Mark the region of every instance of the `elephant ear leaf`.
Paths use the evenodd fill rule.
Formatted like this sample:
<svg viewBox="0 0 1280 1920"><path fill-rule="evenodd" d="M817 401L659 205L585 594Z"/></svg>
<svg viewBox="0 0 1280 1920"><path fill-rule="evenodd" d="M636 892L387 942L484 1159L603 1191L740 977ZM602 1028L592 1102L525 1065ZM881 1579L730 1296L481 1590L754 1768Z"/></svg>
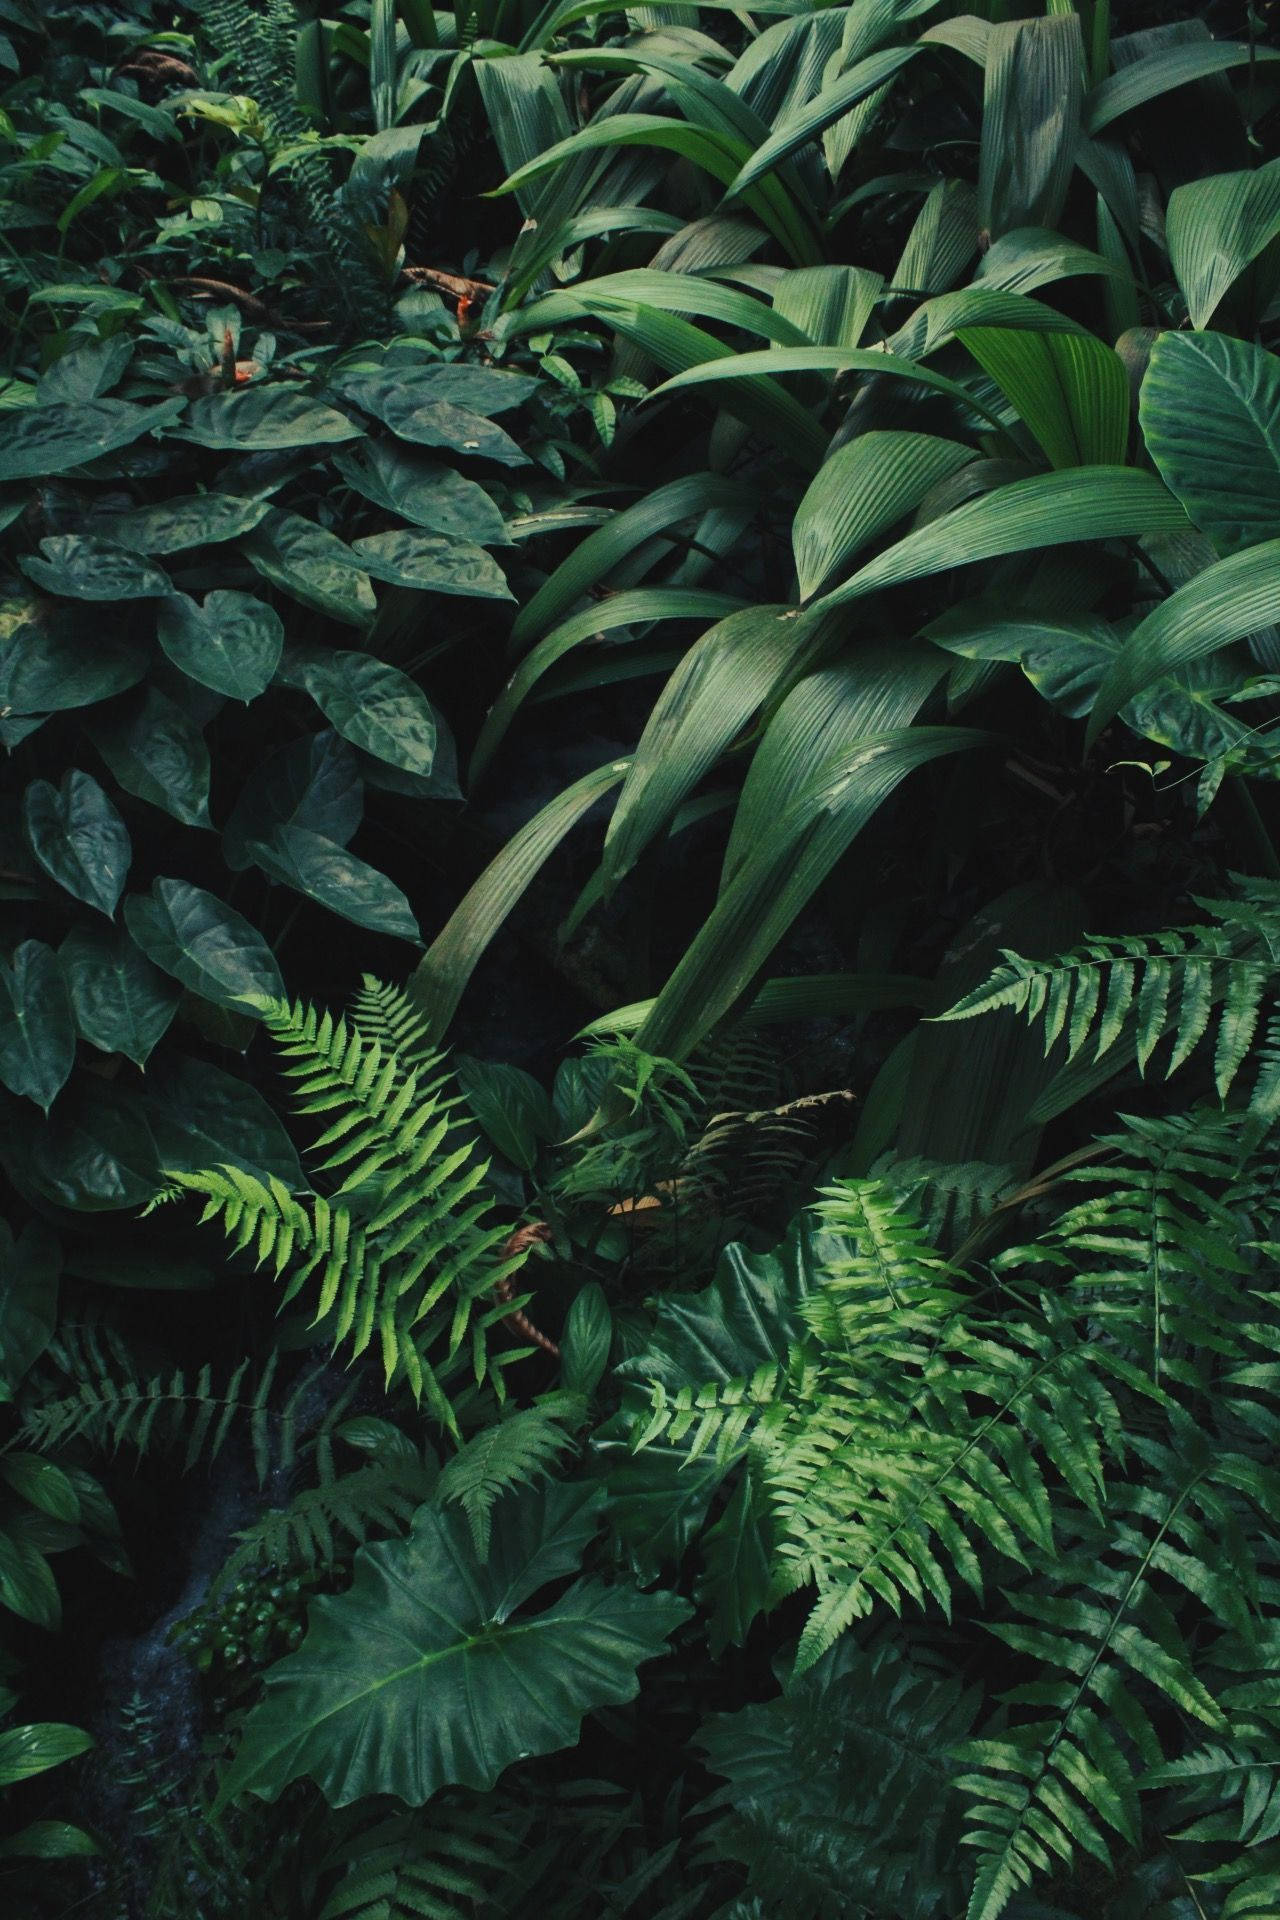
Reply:
<svg viewBox="0 0 1280 1920"><path fill-rule="evenodd" d="M308 1775L335 1807L384 1793L418 1806L449 1783L488 1789L510 1763L574 1745L584 1713L635 1697L637 1665L657 1655L691 1608L676 1595L584 1578L540 1611L525 1606L536 1591L575 1572L598 1525L604 1498L602 1489L555 1485L506 1495L495 1509L488 1558L478 1561L465 1515L422 1506L409 1536L360 1550L350 1591L314 1602L303 1647L269 1670L264 1699L247 1718L242 1743L223 1781L221 1804L247 1791L272 1800L292 1780Z"/></svg>

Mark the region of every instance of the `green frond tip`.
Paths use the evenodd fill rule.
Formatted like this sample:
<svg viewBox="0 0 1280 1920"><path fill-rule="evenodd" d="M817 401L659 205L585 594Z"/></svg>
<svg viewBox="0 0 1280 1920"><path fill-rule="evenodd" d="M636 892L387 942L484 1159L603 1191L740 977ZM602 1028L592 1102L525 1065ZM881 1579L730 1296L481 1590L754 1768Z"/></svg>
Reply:
<svg viewBox="0 0 1280 1920"><path fill-rule="evenodd" d="M280 1305L304 1299L312 1309L312 1324L350 1361L377 1345L387 1385L400 1379L452 1430L456 1426L444 1380L464 1366L478 1385L489 1379L502 1397L502 1367L489 1356L489 1334L507 1310L493 1292L522 1262L503 1253L508 1230L492 1218L494 1201L485 1183L486 1165L451 1084L445 1056L427 1042L421 1019L403 992L367 978L347 1019L298 1002L261 1000L261 1011L298 1111L321 1127L312 1151L317 1190L294 1196L281 1181L229 1165L172 1174L174 1185L205 1197L204 1221L218 1220L232 1247L283 1283Z"/></svg>
<svg viewBox="0 0 1280 1920"><path fill-rule="evenodd" d="M1060 1043L1067 1063L1091 1045L1097 1061L1121 1044L1144 1072L1159 1047L1166 1046L1165 1077L1181 1068L1202 1044L1211 1045L1214 1082L1220 1099L1226 1101L1262 1027L1264 1035L1250 1096L1250 1108L1265 1121L1280 1115L1280 889L1274 881L1241 881L1237 898L1195 902L1209 917L1208 924L1141 935L1094 936L1067 956L1029 960L1007 949L990 977L936 1019L960 1020L1007 1009L1041 1025L1046 1053Z"/></svg>

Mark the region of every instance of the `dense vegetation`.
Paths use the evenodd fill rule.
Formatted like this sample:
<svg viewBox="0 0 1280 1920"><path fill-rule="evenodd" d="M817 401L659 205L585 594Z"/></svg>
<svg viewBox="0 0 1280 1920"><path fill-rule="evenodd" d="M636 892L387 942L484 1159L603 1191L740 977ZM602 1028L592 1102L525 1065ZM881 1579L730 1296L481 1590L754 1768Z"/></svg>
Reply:
<svg viewBox="0 0 1280 1920"><path fill-rule="evenodd" d="M18 1920L859 1920L1267 1920L1280 1903L1280 357L1280 35L1267 7L940 0L761 1L477 0L450 13L421 0L0 0L0 894L0 1910Z"/></svg>

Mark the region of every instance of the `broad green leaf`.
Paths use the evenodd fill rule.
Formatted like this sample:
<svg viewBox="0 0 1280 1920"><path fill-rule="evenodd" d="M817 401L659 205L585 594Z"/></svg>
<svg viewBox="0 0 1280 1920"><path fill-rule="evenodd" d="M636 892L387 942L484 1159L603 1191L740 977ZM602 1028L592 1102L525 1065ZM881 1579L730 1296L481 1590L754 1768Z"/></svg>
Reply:
<svg viewBox="0 0 1280 1920"><path fill-rule="evenodd" d="M410 977L407 990L437 1039L445 1033L476 964L507 917L566 833L621 781L630 763L626 759L609 763L566 788L519 830L477 879Z"/></svg>
<svg viewBox="0 0 1280 1920"><path fill-rule="evenodd" d="M481 729L470 763L470 778L473 786L482 776L521 705L542 676L570 650L618 628L664 620L705 618L733 612L738 603L729 596L700 589L658 586L617 591L564 620L530 650L500 692Z"/></svg>
<svg viewBox="0 0 1280 1920"><path fill-rule="evenodd" d="M361 437L361 427L342 413L291 387L255 385L239 390L195 399L183 425L176 430L179 437L213 449L268 452L340 443Z"/></svg>
<svg viewBox="0 0 1280 1920"><path fill-rule="evenodd" d="M58 1589L46 1556L11 1525L0 1527L0 1605L19 1617L52 1632L61 1624L61 1607ZM0 1782L19 1780L73 1756L70 1751L41 1762L35 1752L30 1756L34 1764L23 1767L25 1728L14 1728L0 1734Z"/></svg>
<svg viewBox="0 0 1280 1920"><path fill-rule="evenodd" d="M1214 333L1180 334L1169 332L1156 341L1141 388L1140 418L1147 447L1163 479L1182 503L1193 523L1211 538L1220 551L1228 552L1280 535L1280 360L1257 345Z"/></svg>
<svg viewBox="0 0 1280 1920"><path fill-rule="evenodd" d="M1129 387L1127 371L1117 352L1092 336L1073 333L978 327L958 329L958 338L1005 394L1054 468L1123 465L1127 448L1129 416Z"/></svg>
<svg viewBox="0 0 1280 1920"><path fill-rule="evenodd" d="M375 372L351 372L334 376L333 383L343 398L375 416L404 439L416 440L415 416L419 409L433 410L442 404L465 409L486 418L518 407L539 391L542 383L538 378L498 368L444 363L439 364L387 366Z"/></svg>
<svg viewBox="0 0 1280 1920"><path fill-rule="evenodd" d="M1207 39L1169 47L1126 65L1096 85L1086 101L1085 124L1088 132L1095 135L1126 113L1169 91L1249 62L1275 60L1280 54L1276 49L1241 41Z"/></svg>
<svg viewBox="0 0 1280 1920"><path fill-rule="evenodd" d="M23 570L40 588L54 595L81 600L111 602L160 597L173 591L167 575L127 548L100 538L68 534L48 537L41 541L41 557L25 556L19 561Z"/></svg>
<svg viewBox="0 0 1280 1920"><path fill-rule="evenodd" d="M268 842L249 840L245 848L259 867L272 878L314 900L339 915L370 930L420 944L420 931L407 897L386 875L320 834L297 825L278 825Z"/></svg>
<svg viewBox="0 0 1280 1920"><path fill-rule="evenodd" d="M1280 158L1250 171L1218 175L1181 184L1170 196L1166 217L1166 243L1175 275L1185 297L1192 326L1205 328L1234 283L1280 232Z"/></svg>
<svg viewBox="0 0 1280 1920"><path fill-rule="evenodd" d="M920 726L857 739L814 769L804 790L740 866L659 995L636 1040L646 1051L677 1059L685 1057L747 991L794 919L878 807L909 772L941 756L986 744L985 736L967 730Z"/></svg>
<svg viewBox="0 0 1280 1920"><path fill-rule="evenodd" d="M589 1281L578 1290L570 1306L561 1337L561 1378L564 1389L588 1399L594 1394L605 1372L613 1343L613 1319L604 1290L597 1282Z"/></svg>
<svg viewBox="0 0 1280 1920"><path fill-rule="evenodd" d="M124 902L125 924L136 942L156 965L196 993L218 1005L244 1011L246 1003L284 998L285 988L276 961L262 936L249 922L210 892L174 878L156 878L149 896L129 895Z"/></svg>
<svg viewBox="0 0 1280 1920"><path fill-rule="evenodd" d="M65 1472L53 1462L32 1453L10 1452L0 1456L0 1477L22 1499L40 1511L67 1524L74 1525L80 1520L80 1501L73 1483Z"/></svg>
<svg viewBox="0 0 1280 1920"><path fill-rule="evenodd" d="M1160 603L1131 633L1116 662L1102 682L1086 734L1086 744L1091 746L1101 731L1136 694L1173 671L1280 619L1280 541L1279 537L1228 556L1208 568Z"/></svg>
<svg viewBox="0 0 1280 1920"><path fill-rule="evenodd" d="M399 528L356 539L351 547L370 576L399 586L448 595L497 599L513 599L504 574L493 558L475 543L414 528Z"/></svg>
<svg viewBox="0 0 1280 1920"><path fill-rule="evenodd" d="M347 625L365 627L377 608L370 580L349 546L333 534L300 515L275 509L244 539L242 551L259 573L292 597Z"/></svg>
<svg viewBox="0 0 1280 1920"><path fill-rule="evenodd" d="M10 1402L25 1376L52 1339L57 1322L58 1289L62 1263L59 1244L42 1221L29 1223L15 1240L7 1224L0 1224L0 1403Z"/></svg>
<svg viewBox="0 0 1280 1920"><path fill-rule="evenodd" d="M6 1787L63 1764L86 1752L94 1743L92 1737L80 1728L63 1723L45 1722L13 1727L0 1731L0 1787Z"/></svg>
<svg viewBox="0 0 1280 1920"><path fill-rule="evenodd" d="M861 550L916 507L935 484L974 459L974 448L926 434L870 431L833 453L820 469L797 508L791 532L801 599L808 601Z"/></svg>
<svg viewBox="0 0 1280 1920"><path fill-rule="evenodd" d="M797 620L793 608L765 607L739 610L709 629L684 656L659 696L643 732L606 835L602 866L607 886L614 886L631 868L642 851L784 679L802 670L818 641L814 621Z"/></svg>
<svg viewBox="0 0 1280 1920"><path fill-rule="evenodd" d="M222 831L223 854L229 867L240 871L252 864L247 844L252 841L270 841L278 827L298 825L343 847L351 840L362 819L364 790L356 751L335 731L327 729L282 746L249 776Z"/></svg>
<svg viewBox="0 0 1280 1920"><path fill-rule="evenodd" d="M681 523L714 510L752 504L755 496L740 484L710 474L698 473L681 477L652 490L634 504L622 510L584 539L522 608L512 628L512 645L524 650L561 621L591 589L605 582L614 568L653 537L666 535Z"/></svg>
<svg viewBox="0 0 1280 1920"><path fill-rule="evenodd" d="M93 717L88 729L101 755L122 787L187 825L209 826L210 755L202 734L185 708L152 685L106 715Z"/></svg>
<svg viewBox="0 0 1280 1920"><path fill-rule="evenodd" d="M159 605L156 634L165 653L189 678L246 704L263 693L272 681L283 650L284 627L275 610L252 595L233 590L215 589L200 604L185 594L172 593Z"/></svg>
<svg viewBox="0 0 1280 1920"><path fill-rule="evenodd" d="M68 1822L56 1820L42 1820L29 1823L0 1843L0 1856L7 1858L59 1859L89 1857L99 1854L101 1849L97 1841L87 1831Z"/></svg>
<svg viewBox="0 0 1280 1920"><path fill-rule="evenodd" d="M16 717L88 707L136 685L147 670L147 652L139 643L116 634L95 637L92 647L85 645L83 616L66 608L40 608L0 639L0 706Z"/></svg>
<svg viewBox="0 0 1280 1920"><path fill-rule="evenodd" d="M523 335L572 320L581 312L604 312L610 304L638 304L664 312L713 319L743 331L761 335L779 345L804 347L812 338L789 314L754 294L693 273L644 268L602 275L544 295L507 317L503 325L504 336ZM788 273L778 284L783 287L797 276ZM821 269L812 271L835 272L839 269Z"/></svg>
<svg viewBox="0 0 1280 1920"><path fill-rule="evenodd" d="M246 1080L203 1061L169 1053L151 1069L147 1078L147 1116L165 1174L234 1165L264 1178L278 1178L293 1191L305 1191L308 1185L292 1142L270 1105Z"/></svg>
<svg viewBox="0 0 1280 1920"><path fill-rule="evenodd" d="M42 942L26 939L14 949L9 962L0 961L0 1083L15 1093L33 1101L47 1112L71 1071L75 1050L75 1029L67 989L53 950Z"/></svg>
<svg viewBox="0 0 1280 1920"><path fill-rule="evenodd" d="M540 1142L556 1138L556 1119L549 1097L534 1076L511 1064L460 1054L454 1056L454 1071L468 1108L494 1147L521 1170L532 1171L538 1155Z"/></svg>
<svg viewBox="0 0 1280 1920"><path fill-rule="evenodd" d="M96 340L68 348L39 378L36 397L40 404L90 402L99 399L119 383L133 356L135 346L126 336L118 335L109 340Z"/></svg>
<svg viewBox="0 0 1280 1920"><path fill-rule="evenodd" d="M123 513L100 516L94 521L105 537L136 553L165 555L234 540L254 529L271 509L267 499L228 493L211 492L161 501Z"/></svg>
<svg viewBox="0 0 1280 1920"><path fill-rule="evenodd" d="M604 1492L558 1485L506 1496L494 1510L490 1555L478 1562L464 1515L421 1507L409 1537L360 1549L349 1592L312 1602L304 1647L269 1670L263 1702L251 1711L221 1791L222 1803L249 1790L272 1800L293 1779L309 1775L334 1807L383 1792L416 1807L449 1783L487 1790L512 1761L574 1745L584 1713L636 1696L636 1667L664 1650L667 1637L689 1616L689 1604L675 1595L582 1579L548 1607L532 1612L524 1605L540 1588L575 1571L599 1520Z"/></svg>
<svg viewBox="0 0 1280 1920"><path fill-rule="evenodd" d="M34 406L17 415L7 415L0 455L0 484L19 479L61 474L135 442L149 431L172 425L186 404L178 399L147 408L118 400L101 399Z"/></svg>
<svg viewBox="0 0 1280 1920"><path fill-rule="evenodd" d="M980 560L1064 544L1160 532L1184 532L1188 523L1181 505L1155 476L1138 470L1094 466L1034 476L1000 488L911 533L868 563L849 581L814 604L825 608L843 604L879 589Z"/></svg>
<svg viewBox="0 0 1280 1920"><path fill-rule="evenodd" d="M63 1093L47 1121L10 1138L4 1150L7 1158L16 1158L20 1183L57 1205L85 1212L135 1209L153 1198L160 1182L154 1144L141 1102L126 1090L91 1074L80 1074Z"/></svg>
<svg viewBox="0 0 1280 1920"><path fill-rule="evenodd" d="M1079 16L1073 12L1036 19L999 21L991 27L987 44L978 191L978 224L992 239L1025 226L1055 227L1061 214L1071 176L1079 136L1084 76L1084 52Z"/></svg>
<svg viewBox="0 0 1280 1920"><path fill-rule="evenodd" d="M358 447L341 449L334 457L335 465L349 485L376 505L430 531L485 546L504 545L511 541L501 512L490 496L474 481L441 464L415 454L391 440L362 442Z"/></svg>
<svg viewBox="0 0 1280 1920"><path fill-rule="evenodd" d="M111 917L114 912L133 855L129 835L123 820L96 780L77 769L68 770L57 789L45 779L30 783L23 797L23 819L27 840L39 864L65 890Z"/></svg>
<svg viewBox="0 0 1280 1920"><path fill-rule="evenodd" d="M493 460L507 467L528 464L529 457L514 439L484 414L447 400L428 401L419 397L402 405L395 405L390 398L383 408L383 418L399 438L415 446L447 448L461 454Z"/></svg>
<svg viewBox="0 0 1280 1920"><path fill-rule="evenodd" d="M125 930L85 926L72 929L58 950L59 963L68 987L76 1028L81 1036L104 1053L121 1053L141 1068L172 1022L180 993L172 981L149 961Z"/></svg>
<svg viewBox="0 0 1280 1920"><path fill-rule="evenodd" d="M298 647L287 651L279 678L308 692L340 735L377 758L415 774L428 775L431 771L438 737L435 713L416 683L395 667L355 651Z"/></svg>

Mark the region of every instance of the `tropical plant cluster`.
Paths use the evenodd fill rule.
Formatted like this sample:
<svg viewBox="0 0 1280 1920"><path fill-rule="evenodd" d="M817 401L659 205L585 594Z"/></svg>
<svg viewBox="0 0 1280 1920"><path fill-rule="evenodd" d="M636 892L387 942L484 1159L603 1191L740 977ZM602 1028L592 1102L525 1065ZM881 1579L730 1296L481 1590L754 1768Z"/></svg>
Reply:
<svg viewBox="0 0 1280 1920"><path fill-rule="evenodd" d="M1267 5L1091 0L681 0L624 8L614 0L0 0L0 1909L29 1920L1269 1920L1280 1898L1280 25Z"/></svg>

